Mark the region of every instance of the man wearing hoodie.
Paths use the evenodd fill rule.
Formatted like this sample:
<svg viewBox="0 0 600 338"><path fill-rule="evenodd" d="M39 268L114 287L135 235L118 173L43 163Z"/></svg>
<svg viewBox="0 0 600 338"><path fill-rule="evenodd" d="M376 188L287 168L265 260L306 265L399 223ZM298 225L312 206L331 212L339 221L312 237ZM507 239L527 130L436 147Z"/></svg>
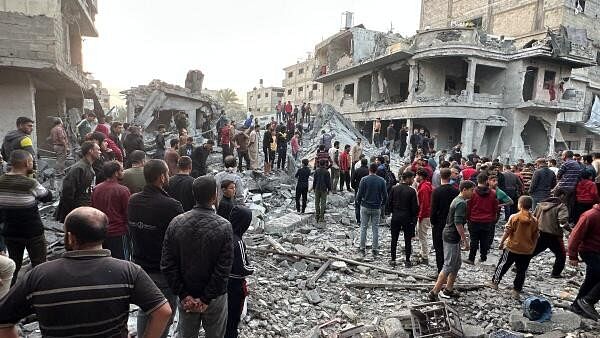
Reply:
<svg viewBox="0 0 600 338"><path fill-rule="evenodd" d="M245 277L250 275L254 272L253 268L250 264L246 252L246 246L242 239L243 234L248 230L252 220L252 214L251 210L243 206L235 206L232 210L229 219L232 227L233 235L233 250L234 254L232 266L227 285L228 307L228 317L225 338L238 338L238 326L240 321L245 299L248 294Z"/></svg>
<svg viewBox="0 0 600 338"><path fill-rule="evenodd" d="M551 197L551 191L557 183L556 176L553 171L549 168L547 163L545 159L540 158L536 160L536 164L537 168L533 174L530 185L529 190L529 194L533 200L533 208L535 209L536 204Z"/></svg>
<svg viewBox="0 0 600 338"><path fill-rule="evenodd" d="M431 198L433 189L431 183L428 179L428 172L422 168L419 168L416 173L416 180L418 183L417 195L419 204L419 208L417 228L418 236L421 248L421 256L423 263L428 264L428 256L429 252L428 239L428 233L431 226L430 220L431 210Z"/></svg>
<svg viewBox="0 0 600 338"><path fill-rule="evenodd" d="M489 233L493 228L496 222L499 202L496 196L496 191L487 186L488 176L484 173L480 173L477 177L477 186L472 197L467 204L468 226L470 237L470 250L468 259L463 262L469 264L474 264L475 258L479 247L480 249L480 258L481 262L486 262L490 244L489 239Z"/></svg>
<svg viewBox="0 0 600 338"><path fill-rule="evenodd" d="M561 274L565 266L566 258L566 254L563 237L563 226L567 224L569 216L567 207L564 201L566 194L560 189L555 192L555 197L550 197L538 203L533 216L538 220L538 226L540 231L540 235L537 242L536 247L532 255L534 257L548 249L552 251L555 257L551 278L561 278Z"/></svg>
<svg viewBox="0 0 600 338"><path fill-rule="evenodd" d="M34 161L34 171L36 168L36 156L31 136L34 122L32 119L25 117L19 117L16 121L17 129L9 132L5 135L1 150L2 157L7 161L10 157L12 151L19 149L25 150L30 153Z"/></svg>

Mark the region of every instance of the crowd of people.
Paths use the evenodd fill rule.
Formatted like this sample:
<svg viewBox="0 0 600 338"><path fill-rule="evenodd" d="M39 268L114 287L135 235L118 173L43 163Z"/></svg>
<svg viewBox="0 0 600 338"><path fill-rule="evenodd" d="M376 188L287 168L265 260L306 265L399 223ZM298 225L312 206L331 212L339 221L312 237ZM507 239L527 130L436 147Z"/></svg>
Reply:
<svg viewBox="0 0 600 338"><path fill-rule="evenodd" d="M571 308L576 313L595 320L600 318L594 307L600 298L600 208L598 191L600 164L600 154L580 156L564 150L561 160L538 158L533 164L520 160L512 166L477 154L476 150L463 157L460 143L448 151L435 151L427 134L416 128L409 139L405 126L400 132L412 147L385 140L377 156L368 157L359 136L353 144L341 144L334 133L322 131L318 138L319 146L314 158L302 158L302 134L311 122L310 106L304 107L301 116L287 105L264 127L250 114L240 126L222 116L217 123L216 141L208 139L198 147L184 128L166 144L170 136L164 125L159 125L150 157L139 127L108 121L88 113L77 126L79 146L78 161L65 172L63 157L71 148L60 120L50 134L57 157L56 174L64 176L55 217L64 224L66 254L62 258L46 263L46 241L37 203L51 201L53 194L32 177L37 163L32 141L33 120L19 117L16 130L5 135L2 152L10 170L0 177L0 208L3 222L0 251L9 253L0 257L0 337L16 337L15 325L23 318L35 312L43 335L104 337L126 334L129 302L140 306L137 324L138 335L146 337L166 337L177 311L179 337L197 337L201 326L207 337L237 337L237 329L248 291L245 278L253 273L242 238L252 222L252 213L244 204L246 192L241 169L259 170L262 145L264 174L287 168L289 145L293 159L302 162L296 174L296 212L306 213L308 194L314 192L316 222L325 222L328 195L346 191L354 195L355 217L360 233L358 254L366 260L368 229L373 240L370 249L374 261L380 258L379 231L389 215L391 237L389 265L396 267L400 232L404 240L404 268L411 268L415 264L428 264L433 248L438 279L427 298L432 301L460 296L454 287L462 263L475 264L488 260L497 227L506 222L502 238L497 244L501 252L499 262L486 284L495 289L513 264L517 267L511 295L518 299L524 287L530 259L549 248L556 258L549 278L561 278L566 263L577 266L581 260L586 263L586 277ZM222 148L223 169L213 175L206 163L216 143ZM25 249L28 253L33 270L19 276ZM399 171L392 170L391 155L397 153L402 162ZM379 144L382 121L374 136ZM413 256L413 241L420 243ZM469 251L463 261L461 251Z"/></svg>

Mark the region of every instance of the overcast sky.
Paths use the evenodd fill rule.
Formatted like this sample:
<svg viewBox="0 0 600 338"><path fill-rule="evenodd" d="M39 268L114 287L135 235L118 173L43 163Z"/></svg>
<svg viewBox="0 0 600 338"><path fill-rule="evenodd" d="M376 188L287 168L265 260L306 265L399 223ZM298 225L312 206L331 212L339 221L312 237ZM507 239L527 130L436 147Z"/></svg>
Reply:
<svg viewBox="0 0 600 338"><path fill-rule="evenodd" d="M341 12L354 11L354 24L364 24L367 29L386 31L392 26L394 31L405 36L413 35L418 27L421 0L263 0L246 1L221 0L100 0L96 24L99 38L84 38L84 67L113 92L149 82L157 78L167 82L183 86L187 70L200 69L205 75L203 87L213 89L232 88L239 94L241 103L245 104L245 93L257 85L260 78L264 79L265 86L280 86L284 75L283 68L307 57L307 52L314 52L314 45L338 31L342 25Z"/></svg>

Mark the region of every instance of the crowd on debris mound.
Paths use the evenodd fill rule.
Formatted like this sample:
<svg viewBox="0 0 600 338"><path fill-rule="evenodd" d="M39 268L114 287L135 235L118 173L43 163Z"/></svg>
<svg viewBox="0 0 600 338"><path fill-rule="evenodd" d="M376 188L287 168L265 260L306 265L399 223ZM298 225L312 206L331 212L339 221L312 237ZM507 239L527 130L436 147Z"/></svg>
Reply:
<svg viewBox="0 0 600 338"><path fill-rule="evenodd" d="M463 158L461 142L449 151L435 151L423 130L414 130L410 138L403 126L398 148L392 133L382 142L380 121L375 121L372 135L382 154L367 159L360 136L353 145L341 145L333 133L320 132L315 159L301 158L302 133L313 128L310 105L303 107L300 118L288 105L278 104L278 115L262 128L250 113L241 126L221 115L214 135L223 153L224 169L212 176L206 163L216 141L208 139L198 147L182 128L166 149L166 127L160 124L155 140L153 159L149 159L139 127L96 120L95 114L87 114L77 126L80 147L79 160L65 172L64 164L70 145L61 121L57 121L49 137L57 156L56 174L64 176L55 218L64 224L66 254L61 258L46 263L46 241L37 203L52 201L52 193L33 178L37 166L32 140L33 120L22 117L17 120L17 130L5 134L2 150L8 172L0 177L0 205L2 224L0 267L0 332L2 337L17 337L16 323L34 313L44 336L126 337L130 302L141 308L137 321L137 333L146 337L166 337L177 311L179 337L196 337L202 326L206 337L236 337L248 290L245 278L253 273L242 238L252 222L252 212L244 205L246 192L241 174L243 160L248 171L259 169L259 149L262 144L265 175L274 170L285 170L289 143L294 160L302 163L296 174L296 212L305 213L308 192L314 192L316 222L324 222L328 195L345 189L354 193L356 223L360 226L359 256L366 257L368 227L372 234L371 253L375 262L379 256L379 224L391 214L390 265L395 268L400 231L404 239L404 268L429 261L428 237L432 235L438 279L427 298L431 301L460 297L454 287L462 263L475 264L476 258L486 261L498 221L503 217L507 223L498 249L503 250L495 271L485 285L495 289L513 264L516 272L511 295L518 300L525 282L529 261L548 248L556 255L550 278L560 278L568 257L571 266L584 261L587 273L570 310L593 321L600 318L594 307L600 298L600 215L599 192L600 154L582 156L564 150L559 167L554 159L539 158L533 163L506 165L473 152ZM407 139L412 147L396 176L389 162L399 149L399 159L407 150ZM34 269L19 277L25 249ZM418 260L411 260L413 236L419 238ZM468 259L461 260L461 250L468 251Z"/></svg>

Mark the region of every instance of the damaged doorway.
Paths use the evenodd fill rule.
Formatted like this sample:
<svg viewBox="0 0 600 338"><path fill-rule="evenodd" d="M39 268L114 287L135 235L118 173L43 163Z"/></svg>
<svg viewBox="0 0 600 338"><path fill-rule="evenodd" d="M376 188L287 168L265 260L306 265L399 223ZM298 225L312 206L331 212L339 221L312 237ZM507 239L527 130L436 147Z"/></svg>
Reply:
<svg viewBox="0 0 600 338"><path fill-rule="evenodd" d="M496 155L498 145L502 132L503 127L499 126L486 126L485 129L481 144L478 150L481 156L488 155L492 158L495 158L497 154Z"/></svg>
<svg viewBox="0 0 600 338"><path fill-rule="evenodd" d="M541 120L533 116L530 116L521 133L521 137L525 148L525 152L530 155L532 159L545 156L547 155L549 148L549 141L548 132Z"/></svg>
<svg viewBox="0 0 600 338"><path fill-rule="evenodd" d="M526 69L523 85L523 92L522 90L523 101L529 101L533 99L535 92L535 88L537 81L538 68L529 66Z"/></svg>
<svg viewBox="0 0 600 338"><path fill-rule="evenodd" d="M371 75L366 75L364 76L359 78L358 82L358 86L357 101L358 104L366 102L370 102L372 99L371 95L372 77Z"/></svg>

